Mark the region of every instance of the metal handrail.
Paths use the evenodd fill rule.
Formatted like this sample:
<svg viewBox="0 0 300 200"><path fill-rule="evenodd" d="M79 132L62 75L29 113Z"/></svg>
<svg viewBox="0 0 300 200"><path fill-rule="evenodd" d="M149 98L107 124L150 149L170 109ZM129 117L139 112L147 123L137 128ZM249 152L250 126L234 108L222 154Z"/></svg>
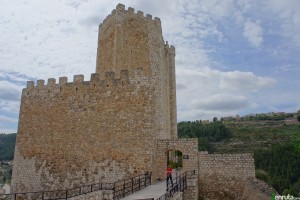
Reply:
<svg viewBox="0 0 300 200"><path fill-rule="evenodd" d="M121 181L119 185L115 184L114 188L113 199L113 200L117 200L121 198L125 197L150 185L151 185L151 173L148 173L134 177Z"/></svg>
<svg viewBox="0 0 300 200"><path fill-rule="evenodd" d="M43 191L33 192L12 193L10 194L0 194L0 200L15 200L22 199L27 196L29 199L46 200L66 200L74 197L93 192L103 190L113 190L113 199L118 199L126 196L147 186L151 184L151 173L147 173L142 175L136 176L128 179L122 180L112 183L97 183L64 190ZM121 193L120 187L125 188L125 192ZM127 187L129 182L131 185L131 190ZM137 181L139 184L137 188L136 185Z"/></svg>
<svg viewBox="0 0 300 200"><path fill-rule="evenodd" d="M187 175L189 174L193 175L196 174L195 170L191 171L188 171L181 174L173 180L173 184L171 184L167 185L167 192L165 194L155 200L168 200L172 198L177 192L184 192L187 188Z"/></svg>

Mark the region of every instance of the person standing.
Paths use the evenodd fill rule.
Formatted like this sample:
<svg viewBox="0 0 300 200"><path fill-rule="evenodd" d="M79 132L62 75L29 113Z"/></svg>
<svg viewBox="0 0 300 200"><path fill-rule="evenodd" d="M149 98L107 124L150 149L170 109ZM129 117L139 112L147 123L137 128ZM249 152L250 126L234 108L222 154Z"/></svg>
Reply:
<svg viewBox="0 0 300 200"><path fill-rule="evenodd" d="M169 165L167 168L166 173L167 171L167 183L166 181L167 185L167 190L168 192L169 184L170 181L173 189L173 185L172 172L172 167Z"/></svg>

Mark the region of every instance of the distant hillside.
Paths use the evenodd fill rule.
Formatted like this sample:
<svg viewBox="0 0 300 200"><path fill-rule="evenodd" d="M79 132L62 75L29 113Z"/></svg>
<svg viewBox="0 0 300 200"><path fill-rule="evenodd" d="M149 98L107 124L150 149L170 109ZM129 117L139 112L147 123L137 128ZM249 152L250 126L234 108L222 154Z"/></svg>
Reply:
<svg viewBox="0 0 300 200"><path fill-rule="evenodd" d="M16 133L12 134L0 134L0 161L11 160L13 160L14 154L15 145L16 141Z"/></svg>
<svg viewBox="0 0 300 200"><path fill-rule="evenodd" d="M266 148L276 144L295 142L300 143L300 131L299 122L292 122L285 120L279 121L250 121L228 122L224 122L225 127L231 132L231 138L223 140L219 142L213 142L214 151L219 153L223 153L254 152L258 148Z"/></svg>
<svg viewBox="0 0 300 200"><path fill-rule="evenodd" d="M266 148L276 144L295 142L300 142L300 123L296 120L287 119L283 120L272 120L228 121L220 121L216 120L212 122L198 120L196 121L178 122L178 136L181 138L199 138L199 150L205 150L211 153L253 153L258 148Z"/></svg>
<svg viewBox="0 0 300 200"><path fill-rule="evenodd" d="M288 195L299 196L300 192L300 123L294 118L285 118L282 120L271 120L252 118L249 120L236 120L218 121L215 118L214 122L201 121L187 122L182 122L178 123L178 136L183 138L188 137L197 137L199 140L199 150L206 150L212 153L253 153L254 155L256 171L256 177L271 185L281 194Z"/></svg>

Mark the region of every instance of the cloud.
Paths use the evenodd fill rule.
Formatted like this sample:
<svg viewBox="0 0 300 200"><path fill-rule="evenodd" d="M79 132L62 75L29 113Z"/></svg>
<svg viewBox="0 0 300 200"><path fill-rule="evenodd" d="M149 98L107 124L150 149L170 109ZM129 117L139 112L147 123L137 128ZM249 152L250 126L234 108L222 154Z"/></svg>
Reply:
<svg viewBox="0 0 300 200"><path fill-rule="evenodd" d="M260 77L251 72L232 71L224 72L206 67L200 70L186 69L177 69L177 84L178 88L177 92L178 100L177 99L179 121L185 120L208 119L215 116L220 117L232 114L233 115L243 110L252 108L256 104L260 105L261 103L252 98L253 94L256 94L268 88L274 87L275 80L269 77Z"/></svg>
<svg viewBox="0 0 300 200"><path fill-rule="evenodd" d="M187 89L187 86L183 84L178 83L177 85L176 83L176 89L178 90L182 90Z"/></svg>
<svg viewBox="0 0 300 200"><path fill-rule="evenodd" d="M17 101L1 100L0 103L0 111L2 111L14 114L18 113L20 109L20 103L21 102Z"/></svg>
<svg viewBox="0 0 300 200"><path fill-rule="evenodd" d="M192 89L193 90L197 88L201 89L205 89L205 93L213 93L217 91L237 92L244 93L242 92L250 93L255 92L264 88L273 86L277 81L269 77L261 77L256 75L252 72L230 71L225 72L208 68L201 68L200 70L188 69L177 69L177 84L180 85L180 89L188 88L188 90Z"/></svg>
<svg viewBox="0 0 300 200"><path fill-rule="evenodd" d="M243 34L244 36L249 42L252 46L258 48L260 47L262 42L263 42L263 32L262 28L259 23L259 21L253 22L249 20L247 20L244 25L244 30Z"/></svg>
<svg viewBox="0 0 300 200"><path fill-rule="evenodd" d="M221 1L215 0L202 0L200 4L199 2L199 6L203 9L200 10L202 11L217 19L220 19L225 17L231 14L231 10L233 9L233 5L234 1L232 0L225 0ZM190 6L193 6L193 4L190 4ZM196 4L195 2L194 6Z"/></svg>
<svg viewBox="0 0 300 200"><path fill-rule="evenodd" d="M261 77L257 76L252 72L228 71L230 72L220 72L220 89L229 90L227 91L241 92L245 91L250 92L255 92L263 88L269 87L275 84L277 82L273 79L268 77Z"/></svg>
<svg viewBox="0 0 300 200"><path fill-rule="evenodd" d="M0 81L0 99L4 100L13 101L20 101L21 93L21 88L17 86L11 82L5 81Z"/></svg>
<svg viewBox="0 0 300 200"><path fill-rule="evenodd" d="M18 121L17 119L8 117L3 115L0 115L0 123L5 123L9 122L12 123L13 122L14 123Z"/></svg>
<svg viewBox="0 0 300 200"><path fill-rule="evenodd" d="M23 85L29 80L34 78L26 76L25 75L18 72L11 72L11 70L7 69L0 69L0 81L3 80L5 80L11 83L15 83L19 85Z"/></svg>
<svg viewBox="0 0 300 200"><path fill-rule="evenodd" d="M17 121L18 123L17 117L13 118L14 117L9 117L4 115L0 115L0 133L16 133L17 127Z"/></svg>
<svg viewBox="0 0 300 200"><path fill-rule="evenodd" d="M279 0L269 0L265 2L265 7L268 14L273 15L279 23L278 24L275 30L280 34L285 36L288 41L291 41L295 43L299 48L300 44L300 38L299 34L300 30L300 4L298 0L287 0L283 1Z"/></svg>
<svg viewBox="0 0 300 200"><path fill-rule="evenodd" d="M0 133L14 133L16 132L18 114L20 106L21 88L17 83L19 83L23 81L21 76L17 74L7 74L3 76L0 75L0 114ZM17 78L15 82L9 81L13 78ZM8 80L4 80L5 77Z"/></svg>
<svg viewBox="0 0 300 200"><path fill-rule="evenodd" d="M226 94L213 94L213 95L206 97L207 98L191 101L194 106L194 108L203 110L208 111L236 111L248 107L250 103L248 102L247 98L243 96L239 96L231 94L232 95Z"/></svg>

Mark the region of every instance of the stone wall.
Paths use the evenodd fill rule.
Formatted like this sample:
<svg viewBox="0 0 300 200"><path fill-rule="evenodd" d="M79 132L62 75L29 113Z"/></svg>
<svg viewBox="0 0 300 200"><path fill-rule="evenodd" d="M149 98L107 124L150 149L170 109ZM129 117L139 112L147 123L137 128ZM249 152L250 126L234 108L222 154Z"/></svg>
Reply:
<svg viewBox="0 0 300 200"><path fill-rule="evenodd" d="M158 140L157 143L155 157L155 161L156 165L155 165L153 177L155 180L158 179L165 179L166 177L167 160L167 156L166 155L169 150L177 150L181 151L184 156L188 156L184 159L182 164L183 166L181 170L182 172L186 171L197 170L198 168L198 139L165 139L163 140Z"/></svg>
<svg viewBox="0 0 300 200"><path fill-rule="evenodd" d="M150 171L152 167L156 135L154 131L153 116L155 111L153 107L154 101L149 85L149 79L140 80L139 84L132 84L127 76L126 71L122 71L121 79L115 79L112 73L106 73L106 78L101 81L99 74L93 74L90 81L84 81L82 76L75 76L74 81L69 84L65 78L61 78L57 85L53 79L49 79L46 86L41 79L35 87L30 81L27 88L23 90L16 151L12 186L27 191L36 191L42 189L52 190L57 189L65 189L80 185L98 182L113 182L120 179Z"/></svg>
<svg viewBox="0 0 300 200"><path fill-rule="evenodd" d="M198 175L196 170L195 173L191 171L187 173L187 189L183 194L183 200L198 200L199 192Z"/></svg>
<svg viewBox="0 0 300 200"><path fill-rule="evenodd" d="M206 152L199 152L199 187L200 197L203 199L237 199L242 196L244 187L247 182L248 178L255 178L255 172L254 159L251 154L209 154Z"/></svg>
<svg viewBox="0 0 300 200"><path fill-rule="evenodd" d="M112 182L149 171L156 171L155 149L157 139L168 139L176 137L176 123L175 48L164 43L162 35L160 20L149 15L144 16L142 12L135 13L132 8L125 9L124 5L119 4L100 26L99 37L96 74L92 74L91 79L85 82L83 75L76 75L71 83L64 77L60 77L58 84L54 78L50 78L46 85L44 80L38 80L36 85L31 81L27 83L27 88L23 88L12 181L12 188L13 192L65 189L97 182Z"/></svg>
<svg viewBox="0 0 300 200"><path fill-rule="evenodd" d="M222 177L231 177L233 176L238 177L241 179L246 179L250 177L255 177L255 172L254 159L252 154L208 154L208 152L204 151L198 153L199 159L199 174L200 176L205 175L214 175Z"/></svg>

